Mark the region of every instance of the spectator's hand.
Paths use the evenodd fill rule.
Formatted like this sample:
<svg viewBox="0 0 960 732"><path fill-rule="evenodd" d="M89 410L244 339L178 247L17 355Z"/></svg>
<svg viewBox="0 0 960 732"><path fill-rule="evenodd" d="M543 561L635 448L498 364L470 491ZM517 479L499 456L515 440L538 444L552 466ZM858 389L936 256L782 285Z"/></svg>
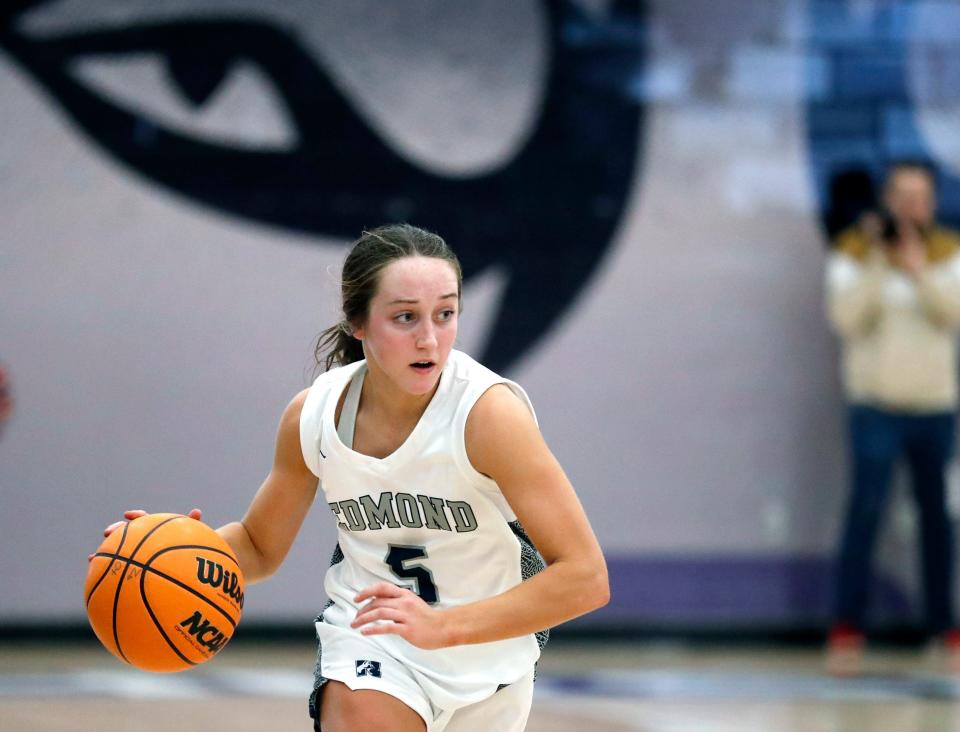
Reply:
<svg viewBox="0 0 960 732"><path fill-rule="evenodd" d="M915 277L920 275L927 267L927 254L925 245L918 231L912 227L901 227L899 240L894 250L894 261L909 274Z"/></svg>

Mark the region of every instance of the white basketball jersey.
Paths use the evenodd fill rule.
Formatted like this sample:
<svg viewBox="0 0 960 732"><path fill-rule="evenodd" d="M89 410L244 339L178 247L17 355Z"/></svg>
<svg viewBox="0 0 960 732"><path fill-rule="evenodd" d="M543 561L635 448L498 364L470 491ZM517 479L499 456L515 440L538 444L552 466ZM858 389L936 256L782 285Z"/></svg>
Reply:
<svg viewBox="0 0 960 732"><path fill-rule="evenodd" d="M331 603L317 620L317 631L322 645L325 624L347 629L358 609L352 598L361 590L381 580L409 588L437 608L456 606L503 593L543 567L496 483L474 469L467 456L464 431L468 415L479 397L494 384L505 383L534 411L523 388L487 369L465 354L454 349L444 367L437 390L410 436L390 456L380 459L354 452L337 433L335 414L337 402L351 380L366 366L365 360L323 373L313 384L303 406L300 423L301 445L306 464L318 478L338 527L338 549L323 584ZM432 699L444 707L457 707L489 696L499 685L513 683L530 671L539 656L538 640L533 634L506 640L427 651L415 647L399 637L390 634L370 637L411 670Z"/></svg>

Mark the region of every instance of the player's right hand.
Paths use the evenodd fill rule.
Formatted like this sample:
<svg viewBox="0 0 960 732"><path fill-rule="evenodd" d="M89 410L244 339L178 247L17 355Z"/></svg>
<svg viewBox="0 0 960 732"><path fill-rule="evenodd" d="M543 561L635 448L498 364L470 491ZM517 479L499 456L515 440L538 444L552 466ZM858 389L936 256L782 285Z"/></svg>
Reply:
<svg viewBox="0 0 960 732"><path fill-rule="evenodd" d="M125 520L112 523L105 528L103 533L106 538L111 534L126 523L140 517L147 515L146 511L138 509L133 510L128 510L123 513ZM201 520L202 516L202 510L195 508L185 514L190 518L197 520ZM89 554L88 561L92 560L95 554Z"/></svg>
<svg viewBox="0 0 960 732"><path fill-rule="evenodd" d="M108 536L114 531L125 524L127 521L131 521L137 518L147 515L147 511L137 509L135 510L129 510L124 512L125 521L118 521L106 527L104 531L104 537ZM194 508L186 516L200 521L202 515L202 510Z"/></svg>

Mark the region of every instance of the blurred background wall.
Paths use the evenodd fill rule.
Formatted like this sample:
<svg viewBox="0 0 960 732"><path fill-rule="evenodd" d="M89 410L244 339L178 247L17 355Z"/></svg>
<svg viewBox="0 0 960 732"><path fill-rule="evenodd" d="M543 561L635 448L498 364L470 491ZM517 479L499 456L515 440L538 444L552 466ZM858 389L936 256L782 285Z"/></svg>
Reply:
<svg viewBox="0 0 960 732"><path fill-rule="evenodd" d="M182 512L199 505L212 526L240 517L270 466L277 420L288 400L311 381L313 338L337 318L337 270L349 242L362 228L402 219L439 231L463 257L466 279L460 346L529 388L548 441L573 480L609 557L614 595L609 607L579 622L593 628L809 628L827 621L832 562L845 495L843 418L836 345L822 313L822 267L829 234L869 204L869 185L892 157L930 157L943 174L942 211L948 222L960 221L960 5L938 0L497 0L475 1L63 0L6 4L0 18L0 359L15 406L0 439L0 626L83 622L82 586L88 554L124 508ZM306 625L324 602L321 582L335 538L329 510L318 500L285 565L271 581L247 592L246 620ZM902 489L890 512L880 552L876 614L884 622L910 624L917 611L913 510Z"/></svg>

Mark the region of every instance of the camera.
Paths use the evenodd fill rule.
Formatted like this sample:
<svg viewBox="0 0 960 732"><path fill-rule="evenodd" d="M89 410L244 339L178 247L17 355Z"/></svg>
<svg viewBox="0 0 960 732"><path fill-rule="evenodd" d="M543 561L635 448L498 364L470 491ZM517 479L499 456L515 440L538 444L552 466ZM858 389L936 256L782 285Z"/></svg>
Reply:
<svg viewBox="0 0 960 732"><path fill-rule="evenodd" d="M884 243L891 246L896 245L899 239L899 229L897 221L888 210L884 209L879 212L880 224L881 238Z"/></svg>
<svg viewBox="0 0 960 732"><path fill-rule="evenodd" d="M902 233L913 233L917 235L921 238L925 238L928 233L928 228L922 224L912 221L900 219L896 219L891 212L885 209L880 209L877 213L880 224L880 238L885 245L891 246L895 246L899 243Z"/></svg>

